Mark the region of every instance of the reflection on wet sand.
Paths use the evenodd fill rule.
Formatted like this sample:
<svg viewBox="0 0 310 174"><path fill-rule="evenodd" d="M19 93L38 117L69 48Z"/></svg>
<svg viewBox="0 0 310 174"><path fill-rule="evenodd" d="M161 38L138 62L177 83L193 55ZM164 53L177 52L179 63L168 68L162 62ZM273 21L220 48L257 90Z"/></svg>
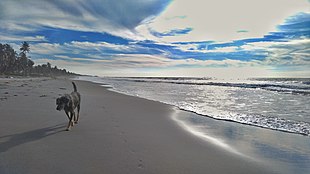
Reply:
<svg viewBox="0 0 310 174"><path fill-rule="evenodd" d="M231 122L226 122L220 121L206 117L200 116L183 111L176 111L177 113L173 115L173 118L184 128L188 131L201 138L203 138L229 151L242 156L261 161L266 164L271 166L277 172L284 174L298 173L300 174L305 173L305 174L310 172L310 139L309 137L260 128L246 125L242 125Z"/></svg>

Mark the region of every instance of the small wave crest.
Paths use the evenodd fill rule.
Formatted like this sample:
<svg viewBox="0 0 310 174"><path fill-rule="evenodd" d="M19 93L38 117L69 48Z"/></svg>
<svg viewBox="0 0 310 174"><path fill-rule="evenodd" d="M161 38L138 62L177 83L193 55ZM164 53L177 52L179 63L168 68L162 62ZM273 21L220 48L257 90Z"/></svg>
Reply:
<svg viewBox="0 0 310 174"><path fill-rule="evenodd" d="M286 83L281 83L277 81L275 81L268 83L243 83L221 82L215 82L211 80L213 79L197 78L121 78L121 80L126 80L136 82L157 83L169 83L173 84L190 85L204 85L215 86L230 87L254 89L260 89L277 92L287 93L291 94L310 95L310 86L308 85L308 81L302 81L299 83L294 82L296 81L291 81L295 83L287 83L287 81L284 82Z"/></svg>
<svg viewBox="0 0 310 174"><path fill-rule="evenodd" d="M219 120L231 121L234 122L253 126L270 129L280 131L291 133L299 134L307 136L310 136L310 124L306 122L291 120L286 119L277 117L260 115L258 114L250 114L252 115L245 114L233 113L229 112L223 113L216 113L212 114L212 113L207 114L203 111L200 111L199 109L187 106L178 105L178 107L182 110L189 111L195 113L199 115L208 117L213 118Z"/></svg>

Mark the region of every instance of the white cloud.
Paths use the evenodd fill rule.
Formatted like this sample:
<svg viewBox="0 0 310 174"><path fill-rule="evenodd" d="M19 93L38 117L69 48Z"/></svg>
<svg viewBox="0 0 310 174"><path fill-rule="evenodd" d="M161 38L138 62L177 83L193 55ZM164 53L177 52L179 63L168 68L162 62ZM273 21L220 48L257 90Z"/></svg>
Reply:
<svg viewBox="0 0 310 174"><path fill-rule="evenodd" d="M65 68L68 70L83 74L99 75L104 76L167 76L168 73L171 76L199 76L225 78L236 78L259 77L307 77L310 71L301 66L300 69L287 71L281 71L274 69L274 64L282 65L282 63L271 58L261 61L256 60L250 61L245 61L228 59L222 60L199 60L190 58L174 60L161 55L135 54L117 54L113 55L113 58L107 58L99 54L90 56L81 54L82 57L73 57L66 55L57 54L53 56L58 59L53 60L49 59L36 59L35 63L39 64L42 63L51 62L53 66L56 65L60 68Z"/></svg>
<svg viewBox="0 0 310 174"><path fill-rule="evenodd" d="M268 66L254 66L246 65L242 66L222 67L200 67L190 66L185 68L183 67L170 67L166 68L154 67L145 69L142 65L136 66L132 66L126 67L121 65L116 62L104 63L106 62L94 62L85 64L78 61L57 60L45 59L39 59L34 62L38 64L49 62L54 66L56 65L59 68L64 68L71 71L83 74L105 76L167 76L167 74L170 76L181 76L204 77L213 77L225 79L240 79L252 77L309 77L310 72L302 69L295 71L275 71L272 67ZM215 63L224 64L220 61L215 61ZM192 60L187 60L190 62ZM229 62L229 60L224 60L227 61ZM207 63L208 64L212 62Z"/></svg>
<svg viewBox="0 0 310 174"><path fill-rule="evenodd" d="M56 55L53 57L59 58L64 61L85 63L85 61L89 63L85 64L94 64L98 63L102 67L109 67L109 69L115 69L130 68L134 69L138 68L170 68L180 66L188 66L211 67L224 67L222 66L231 67L238 67L258 65L258 63L254 62L248 62L244 61L227 59L223 60L198 60L190 58L186 59L172 60L172 59L157 55L139 54L116 54L118 55L113 55L113 59L105 59L103 56L101 59L89 57L72 57L64 55Z"/></svg>
<svg viewBox="0 0 310 174"><path fill-rule="evenodd" d="M64 61L73 62L82 62L88 64L93 64L98 63L102 68L113 69L118 69L121 71L124 67L125 69L154 68L161 68L186 67L207 67L227 67L228 69L232 68L251 67L259 67L282 66L287 65L291 66L310 65L309 57L309 49L310 39L303 39L301 40L294 40L287 42L262 42L250 43L240 48L249 51L260 49L268 53L267 57L262 60L255 60L249 61L235 60L227 58L223 60L199 60L194 58L178 59L171 59L164 54L160 55L136 54L106 54L106 52L101 50L120 50L131 51L136 49L134 45L119 45L102 42L93 43L89 42L80 42L74 41L70 43L66 43L62 45L58 44L40 43L31 45L31 49L34 53L44 55L51 55ZM224 47L213 50L205 50L205 52L232 53L236 51L237 47ZM67 54L70 53L78 53L80 57L73 57Z"/></svg>
<svg viewBox="0 0 310 174"><path fill-rule="evenodd" d="M308 58L310 53L310 49L309 47L310 43L310 39L294 39L296 40L292 40L285 42L261 42L249 43L245 45L241 46L241 49L248 51L258 51L260 50L268 53L268 54L264 61L261 62L262 64L279 66L282 65L293 65L297 66L299 65L310 66L310 62Z"/></svg>
<svg viewBox="0 0 310 174"><path fill-rule="evenodd" d="M190 47L190 49L186 49L186 46L184 50L183 48L182 50L183 46L179 47L181 46L178 47L182 49L181 50L189 52L193 52L208 53L229 53L236 52L238 48L237 46L230 46L224 47L220 47L210 50L206 49L208 48L202 49L201 49ZM198 45L197 46L198 48Z"/></svg>
<svg viewBox="0 0 310 174"><path fill-rule="evenodd" d="M25 36L15 35L1 34L0 32L0 40L3 41L21 41L19 42L24 41L47 41L45 37L46 36L39 36L41 35L33 36Z"/></svg>
<svg viewBox="0 0 310 174"><path fill-rule="evenodd" d="M293 49L300 46L301 45L308 46L306 45L310 44L310 39L295 39L293 40L280 42L274 41L268 41L258 42L248 43L245 45L243 45L239 48L245 49L243 50L251 51L259 49L263 49L275 47L281 47L285 46L290 47Z"/></svg>
<svg viewBox="0 0 310 174"><path fill-rule="evenodd" d="M299 12L309 12L309 2L305 0L259 0L235 0L233 1L221 0L216 1L212 0L174 0L166 9L165 7L171 0L135 0L129 1L125 0L111 1L89 0L55 0L51 1L47 0L38 1L0 0L0 28L10 31L33 31L42 27L50 27L83 31L106 32L114 35L137 40L149 39L159 41L157 42L200 41L210 40L217 41L227 41L248 38L261 37L267 33L275 30L276 25L283 23L285 18ZM150 29L159 32L166 33L172 30L185 28L192 28L193 30L187 34L157 38L150 33ZM241 30L249 32L236 32Z"/></svg>
<svg viewBox="0 0 310 174"><path fill-rule="evenodd" d="M38 43L36 44L31 44L30 47L31 53L47 55L52 55L61 53L65 53L65 51L61 44L55 43Z"/></svg>
<svg viewBox="0 0 310 174"><path fill-rule="evenodd" d="M136 47L133 45L125 45L115 44L104 42L85 42L73 41L70 43L66 43L65 45L69 47L72 47L84 49L104 49L120 51L133 51Z"/></svg>
<svg viewBox="0 0 310 174"><path fill-rule="evenodd" d="M268 77L272 76L276 77L282 75L273 71L272 71L270 67L264 66L259 67L243 66L240 67L234 66L228 68L226 67L212 67L202 66L198 67L192 66L184 68L174 66L180 64L194 65L200 63L193 60L184 60L175 62L167 61L162 58L158 58L154 60L153 58L145 60L142 64L140 58L134 58L122 57L117 62L112 60L110 61L94 61L94 62L85 64L78 61L55 60L45 59L41 59L34 61L38 64L49 62L54 66L58 66L58 68L64 68L71 71L84 74L104 76L167 76L168 73L170 77L171 76L189 76L226 78L237 78L260 77ZM230 63L234 64L238 64L241 62L230 62L230 60L223 61L205 61L204 65L225 64ZM137 61L138 59L139 63L135 65L134 61ZM127 63L131 61L132 65ZM145 56L140 55L141 58ZM154 66L154 63L158 65Z"/></svg>
<svg viewBox="0 0 310 174"><path fill-rule="evenodd" d="M207 40L218 41L228 41L246 38L260 38L269 32L275 31L275 26L284 22L285 18L301 11L308 12L309 10L309 2L305 0L295 1L297 0L259 0L233 0L235 1L219 0L215 1L213 0L174 0L163 13L152 21L144 25L140 25L137 29L141 34L149 39L163 42L196 41L203 41ZM189 28L189 27L194 29L186 35L174 36L159 38L154 37L149 31L149 28L158 32L166 32L175 29ZM241 30L245 30L249 32L236 32Z"/></svg>
<svg viewBox="0 0 310 174"><path fill-rule="evenodd" d="M83 57L84 56L99 60L104 58L103 55L109 55L104 51L112 51L110 50L119 51L135 51L133 50L140 48L134 45L121 45L113 44L105 42L83 42L73 41L69 43L60 44L56 43L32 43L30 46L31 52L29 53L39 55L39 57L48 55L49 56L53 56L57 57L62 58L63 54L79 54ZM69 57L67 56L67 58L71 58Z"/></svg>

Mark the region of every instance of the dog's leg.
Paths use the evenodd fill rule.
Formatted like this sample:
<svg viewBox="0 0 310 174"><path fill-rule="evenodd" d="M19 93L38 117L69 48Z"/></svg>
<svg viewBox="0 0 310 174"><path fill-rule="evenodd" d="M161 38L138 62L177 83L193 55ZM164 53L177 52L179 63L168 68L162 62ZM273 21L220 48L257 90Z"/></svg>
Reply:
<svg viewBox="0 0 310 174"><path fill-rule="evenodd" d="M79 104L77 107L77 119L75 120L75 124L77 124L79 120L80 106Z"/></svg>
<svg viewBox="0 0 310 174"><path fill-rule="evenodd" d="M66 114L69 120L70 120L70 118L68 112L69 111L65 111Z"/></svg>
<svg viewBox="0 0 310 174"><path fill-rule="evenodd" d="M75 111L74 113L74 118L73 121L75 125L77 121L77 117Z"/></svg>
<svg viewBox="0 0 310 174"><path fill-rule="evenodd" d="M72 125L73 127L73 121L72 120L74 116L74 112L70 112L70 117L68 125L66 130L69 131L71 127Z"/></svg>
<svg viewBox="0 0 310 174"><path fill-rule="evenodd" d="M71 121L71 126L73 127L75 123L76 115L74 109L72 112L73 115Z"/></svg>

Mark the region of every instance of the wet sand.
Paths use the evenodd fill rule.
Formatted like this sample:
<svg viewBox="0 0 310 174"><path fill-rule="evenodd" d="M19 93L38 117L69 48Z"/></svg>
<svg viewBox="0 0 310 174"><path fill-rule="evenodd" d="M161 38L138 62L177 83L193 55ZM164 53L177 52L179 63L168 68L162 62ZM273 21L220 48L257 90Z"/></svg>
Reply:
<svg viewBox="0 0 310 174"><path fill-rule="evenodd" d="M178 113L174 107L157 102L112 92L94 83L81 81L76 81L77 87L82 96L80 122L69 131L65 131L67 123L67 118L64 113L56 110L55 99L63 93L70 93L72 89L71 81L67 79L30 78L26 79L0 79L0 174L21 173L25 174L58 173L152 173L223 173L250 174L273 173L272 169L255 160L233 153L213 143L209 143L189 133L173 120L173 115Z"/></svg>

